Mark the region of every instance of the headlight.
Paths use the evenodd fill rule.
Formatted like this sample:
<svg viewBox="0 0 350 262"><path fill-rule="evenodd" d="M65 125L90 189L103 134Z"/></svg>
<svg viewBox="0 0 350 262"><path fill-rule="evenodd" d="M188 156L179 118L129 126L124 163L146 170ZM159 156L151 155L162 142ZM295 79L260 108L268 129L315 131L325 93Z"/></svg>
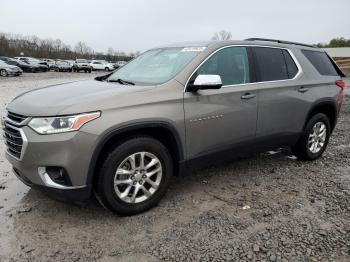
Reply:
<svg viewBox="0 0 350 262"><path fill-rule="evenodd" d="M55 117L39 118L34 118L29 122L29 126L35 131L40 134L52 134L68 132L75 131L79 130L83 125L91 121L100 117L101 113L99 112L93 112L95 113L90 113L68 116Z"/></svg>

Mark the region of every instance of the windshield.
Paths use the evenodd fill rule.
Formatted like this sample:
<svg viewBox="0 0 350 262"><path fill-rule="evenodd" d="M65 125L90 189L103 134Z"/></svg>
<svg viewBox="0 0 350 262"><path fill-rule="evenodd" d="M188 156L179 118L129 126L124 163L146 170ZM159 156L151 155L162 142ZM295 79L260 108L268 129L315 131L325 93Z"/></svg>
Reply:
<svg viewBox="0 0 350 262"><path fill-rule="evenodd" d="M149 85L160 84L168 81L176 75L195 57L204 49L202 48L165 48L161 49L156 49L148 51L144 53L112 74L107 80L112 82L120 79L140 85Z"/></svg>

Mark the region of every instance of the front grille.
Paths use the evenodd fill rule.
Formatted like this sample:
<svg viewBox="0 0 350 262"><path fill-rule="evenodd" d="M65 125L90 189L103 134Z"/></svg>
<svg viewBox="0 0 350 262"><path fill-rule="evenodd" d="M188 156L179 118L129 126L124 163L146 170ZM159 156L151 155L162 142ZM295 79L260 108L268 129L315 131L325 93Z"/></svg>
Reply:
<svg viewBox="0 0 350 262"><path fill-rule="evenodd" d="M10 120L18 124L19 124L25 120L27 119L27 117L22 115L17 114L10 112L8 112L7 117Z"/></svg>
<svg viewBox="0 0 350 262"><path fill-rule="evenodd" d="M8 153L14 156L19 159L21 158L22 149L23 145L23 139L21 133L18 128L13 127L6 123L5 122L5 127L3 128L5 143L6 144Z"/></svg>

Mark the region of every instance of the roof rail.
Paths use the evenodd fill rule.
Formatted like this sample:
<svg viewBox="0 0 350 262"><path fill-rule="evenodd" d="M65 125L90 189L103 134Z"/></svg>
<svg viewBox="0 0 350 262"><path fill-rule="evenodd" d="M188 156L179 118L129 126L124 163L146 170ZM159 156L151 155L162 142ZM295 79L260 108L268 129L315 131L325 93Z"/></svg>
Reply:
<svg viewBox="0 0 350 262"><path fill-rule="evenodd" d="M245 39L245 41L262 41L275 42L283 44L290 44L303 46L310 47L314 47L316 46L300 43L295 42L280 40L273 39L259 38L247 38L249 39Z"/></svg>

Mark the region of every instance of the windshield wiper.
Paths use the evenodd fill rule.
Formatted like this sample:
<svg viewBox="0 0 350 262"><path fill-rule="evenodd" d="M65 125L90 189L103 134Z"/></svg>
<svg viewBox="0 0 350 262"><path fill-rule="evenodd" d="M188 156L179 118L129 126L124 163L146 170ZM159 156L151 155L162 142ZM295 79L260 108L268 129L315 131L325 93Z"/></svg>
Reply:
<svg viewBox="0 0 350 262"><path fill-rule="evenodd" d="M106 80L109 82L115 82L125 85L135 85L135 83L121 79L119 78L120 79L116 79Z"/></svg>

